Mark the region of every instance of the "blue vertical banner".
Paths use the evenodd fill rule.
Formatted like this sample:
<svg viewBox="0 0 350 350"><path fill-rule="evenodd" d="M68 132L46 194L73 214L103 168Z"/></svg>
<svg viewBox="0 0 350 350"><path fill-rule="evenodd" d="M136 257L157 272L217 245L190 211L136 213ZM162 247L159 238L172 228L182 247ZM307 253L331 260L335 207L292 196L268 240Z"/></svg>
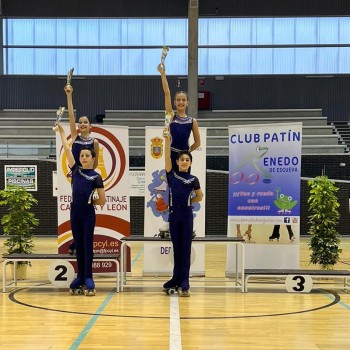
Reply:
<svg viewBox="0 0 350 350"><path fill-rule="evenodd" d="M249 245L245 245L248 251L246 264L246 268L296 268L299 263L300 213L300 187L301 167L302 123L278 123L274 124L259 124L229 127L229 163L228 236L243 236Z"/></svg>

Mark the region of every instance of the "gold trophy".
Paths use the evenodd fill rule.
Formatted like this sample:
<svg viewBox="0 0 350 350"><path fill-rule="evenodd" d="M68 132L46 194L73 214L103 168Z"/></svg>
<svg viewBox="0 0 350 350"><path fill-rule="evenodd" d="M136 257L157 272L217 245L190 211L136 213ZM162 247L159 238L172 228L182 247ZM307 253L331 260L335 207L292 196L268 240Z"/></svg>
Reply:
<svg viewBox="0 0 350 350"><path fill-rule="evenodd" d="M67 74L67 78L66 89L70 87L71 87L71 82L74 70L74 68L73 68L69 69L69 70Z"/></svg>
<svg viewBox="0 0 350 350"><path fill-rule="evenodd" d="M169 113L166 113L165 115L164 126L163 133L163 137L168 137L170 133L170 125L172 121L173 116L173 112Z"/></svg>
<svg viewBox="0 0 350 350"><path fill-rule="evenodd" d="M163 68L164 68L164 65L165 59L168 53L169 49L169 47L165 46L163 46L162 51L161 57L161 61L160 63Z"/></svg>
<svg viewBox="0 0 350 350"><path fill-rule="evenodd" d="M65 107L59 107L59 108L56 112L56 121L53 127L53 130L55 130L56 124L60 122L64 113L65 109Z"/></svg>

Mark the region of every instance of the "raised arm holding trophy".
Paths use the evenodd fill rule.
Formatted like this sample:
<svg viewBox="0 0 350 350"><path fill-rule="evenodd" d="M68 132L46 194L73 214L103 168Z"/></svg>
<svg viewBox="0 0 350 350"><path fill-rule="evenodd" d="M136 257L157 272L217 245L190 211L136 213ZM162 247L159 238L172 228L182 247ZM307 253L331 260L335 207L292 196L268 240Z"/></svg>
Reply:
<svg viewBox="0 0 350 350"><path fill-rule="evenodd" d="M188 150L191 152L197 149L200 145L200 137L197 120L193 117L187 116L188 96L186 92L182 91L176 91L174 98L174 105L176 112L174 112L172 105L172 99L170 90L166 75L166 71L164 62L168 52L169 48L165 46L162 51L161 62L158 66L157 69L161 75L161 79L165 100L165 122L163 132L163 136L166 137L171 133L171 142L170 146L171 152L172 166L174 170L179 169L176 161L178 153L183 150ZM192 145L189 145L189 138L192 131L194 141Z"/></svg>
<svg viewBox="0 0 350 350"><path fill-rule="evenodd" d="M56 121L54 125L53 130L56 130L55 127L58 122L59 124L61 120L65 110L65 107L59 107L59 108L56 112ZM71 89L72 91L71 82L73 73L74 69L75 68L70 68L67 74L67 81L65 89Z"/></svg>
<svg viewBox="0 0 350 350"><path fill-rule="evenodd" d="M68 72L67 77L67 83L64 88L67 98L68 115L69 115L70 132L72 143L72 152L74 160L78 167L83 167L80 158L81 152L84 150L91 150L94 152L93 163L93 170L98 166L99 150L99 141L90 135L92 126L90 120L88 116L80 116L78 120L78 125L76 125L72 98L73 92L73 88L71 84L72 77L74 69L75 68L71 68ZM76 250L75 245L73 241L70 246L68 251L70 254L74 254Z"/></svg>
<svg viewBox="0 0 350 350"><path fill-rule="evenodd" d="M60 123L61 120L65 110L65 107L59 107L57 111L56 112L56 121L53 127L54 132L56 130L55 128L57 123Z"/></svg>
<svg viewBox="0 0 350 350"><path fill-rule="evenodd" d="M167 110L165 113L164 127L163 131L163 135L164 137L169 136L170 132L170 124L172 120L174 114L173 113L167 113ZM165 74L165 65L164 65L166 57L169 51L169 47L163 45L161 57L161 61L158 67L158 70L159 72L164 71Z"/></svg>

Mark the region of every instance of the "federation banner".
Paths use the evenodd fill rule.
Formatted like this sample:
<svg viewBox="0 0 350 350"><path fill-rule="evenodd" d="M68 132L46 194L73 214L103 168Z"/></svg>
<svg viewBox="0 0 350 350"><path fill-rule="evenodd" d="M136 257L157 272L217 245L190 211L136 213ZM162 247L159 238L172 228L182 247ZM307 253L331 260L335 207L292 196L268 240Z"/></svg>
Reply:
<svg viewBox="0 0 350 350"><path fill-rule="evenodd" d="M98 166L95 170L101 174L104 184L106 195L106 204L103 206L96 206L96 223L94 235L94 254L112 254L120 252L120 239L125 236L130 236L130 211L129 188L129 152L128 127L120 126L105 126L93 126L91 136L97 139L100 145ZM71 181L67 176L69 169L65 154L64 153L59 135L57 133L56 138L57 176L58 190L58 253L67 254L69 245L72 241L72 235L70 221ZM116 268L112 266L112 262L97 261L93 263L93 272L114 272ZM68 124L63 125L69 143L71 138Z"/></svg>
<svg viewBox="0 0 350 350"><path fill-rule="evenodd" d="M168 187L166 181L166 175L164 167L164 142L162 134L164 127L146 127L145 148L145 204L144 237L153 237L159 234L159 229L163 227L168 221ZM201 147L192 153L193 159L193 163L191 167L191 173L198 177L204 196L202 202L194 204L194 225L197 237L205 237L205 196L206 174L206 128L199 128L201 140ZM162 241L160 237L159 243L145 243L144 250L144 275L171 275L173 268L173 260L172 243L168 241ZM191 256L191 275L204 275L204 244L193 244ZM192 137L189 144L193 143Z"/></svg>
<svg viewBox="0 0 350 350"><path fill-rule="evenodd" d="M302 123L277 123L269 124L234 126L229 127L229 191L228 206L228 237L242 236L246 239L246 269L261 268L290 269L299 267L300 207L301 148L302 144ZM228 254L227 273L233 272L234 261L232 248L228 248Z"/></svg>

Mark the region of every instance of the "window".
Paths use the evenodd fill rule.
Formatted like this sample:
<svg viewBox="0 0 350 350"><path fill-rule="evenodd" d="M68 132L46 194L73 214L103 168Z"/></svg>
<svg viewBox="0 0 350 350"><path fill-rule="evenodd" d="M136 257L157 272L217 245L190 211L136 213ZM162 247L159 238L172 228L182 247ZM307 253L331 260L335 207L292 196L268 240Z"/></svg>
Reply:
<svg viewBox="0 0 350 350"><path fill-rule="evenodd" d="M65 75L70 67L75 67L75 75L158 75L156 67L160 60L161 48L164 44L171 48L166 61L168 75L187 75L188 57L188 44L187 40L188 24L187 19L3 19L3 50L4 74ZM273 74L339 74L350 73L350 17L322 17L320 18L203 18L199 20L199 50L198 59L199 75L244 75Z"/></svg>

